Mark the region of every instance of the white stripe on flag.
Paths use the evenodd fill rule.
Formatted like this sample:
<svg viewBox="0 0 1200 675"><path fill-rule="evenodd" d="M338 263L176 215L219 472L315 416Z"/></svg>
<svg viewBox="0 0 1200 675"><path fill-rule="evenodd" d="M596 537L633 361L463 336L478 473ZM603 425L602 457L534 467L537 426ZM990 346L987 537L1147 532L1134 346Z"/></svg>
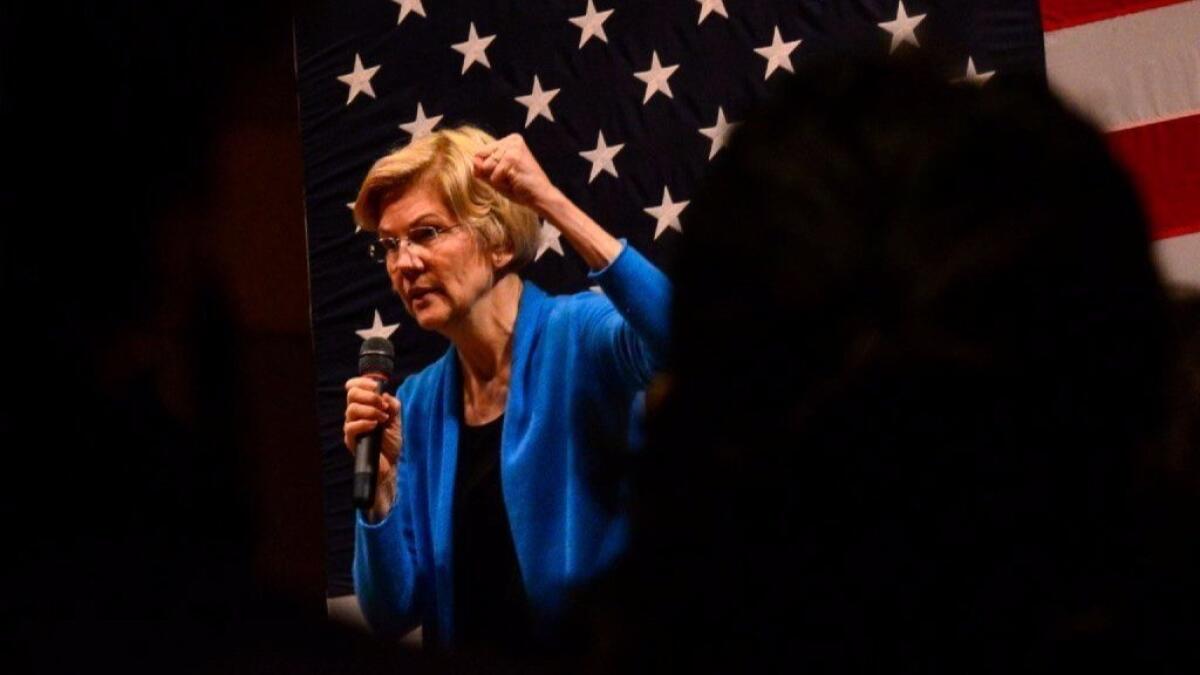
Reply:
<svg viewBox="0 0 1200 675"><path fill-rule="evenodd" d="M1180 286L1186 286L1200 291L1200 232L1161 240L1154 243L1154 253L1159 269L1167 283Z"/></svg>
<svg viewBox="0 0 1200 675"><path fill-rule="evenodd" d="M1200 10L1200 0L1190 1L1045 33L1046 64L1051 86L1065 99L1083 111L1107 132L1176 118L1200 112Z"/></svg>

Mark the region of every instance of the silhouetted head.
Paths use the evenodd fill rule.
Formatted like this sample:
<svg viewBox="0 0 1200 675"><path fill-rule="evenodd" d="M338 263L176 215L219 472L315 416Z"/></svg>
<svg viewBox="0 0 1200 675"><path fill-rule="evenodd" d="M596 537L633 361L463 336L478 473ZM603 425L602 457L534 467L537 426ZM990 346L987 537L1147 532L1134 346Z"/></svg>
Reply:
<svg viewBox="0 0 1200 675"><path fill-rule="evenodd" d="M799 664L933 667L940 663L1021 663L1045 657L1047 645L1077 644L1115 630L1133 571L1142 451L1161 430L1166 321L1163 292L1150 258L1144 217L1135 193L1098 134L1043 91L952 85L920 66L842 61L803 69L766 105L740 127L689 210L677 281L672 387L651 431L654 441L636 491L635 556L647 578L645 615L708 658L750 659L790 655Z"/></svg>

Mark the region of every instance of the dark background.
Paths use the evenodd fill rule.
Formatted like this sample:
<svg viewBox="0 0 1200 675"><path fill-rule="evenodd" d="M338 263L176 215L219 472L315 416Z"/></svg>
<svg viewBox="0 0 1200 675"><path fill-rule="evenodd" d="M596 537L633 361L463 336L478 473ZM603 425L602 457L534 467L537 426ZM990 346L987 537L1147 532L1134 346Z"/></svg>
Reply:
<svg viewBox="0 0 1200 675"><path fill-rule="evenodd" d="M291 19L304 3L269 0L176 2L111 1L0 5L0 157L6 170L0 182L0 438L6 572L6 641L33 645L37 658L90 658L92 644L119 631L140 632L131 622L229 617L269 596L316 616L324 612L325 582L320 453L317 446L301 167ZM101 620L117 627L97 632Z"/></svg>
<svg viewBox="0 0 1200 675"><path fill-rule="evenodd" d="M290 23L297 3L271 0L182 2L120 1L4 5L0 10L0 106L5 170L0 251L4 400L0 408L4 455L5 556L12 562L7 618L16 622L89 621L99 617L156 618L188 607L236 605L248 594L275 594L316 613L325 611L320 459L316 442L300 151Z"/></svg>
<svg viewBox="0 0 1200 675"><path fill-rule="evenodd" d="M0 412L6 442L5 499L11 557L16 563L16 613L71 614L63 606L94 613L106 607L166 606L182 585L199 599L238 594L239 583L271 589L316 610L323 608L327 574L314 379L292 16L318 17L328 3L294 0L98 1L4 5L0 10L0 105L5 143L0 265L2 271L5 399ZM381 0L377 10L393 23L397 6ZM330 208L345 218L341 196Z"/></svg>

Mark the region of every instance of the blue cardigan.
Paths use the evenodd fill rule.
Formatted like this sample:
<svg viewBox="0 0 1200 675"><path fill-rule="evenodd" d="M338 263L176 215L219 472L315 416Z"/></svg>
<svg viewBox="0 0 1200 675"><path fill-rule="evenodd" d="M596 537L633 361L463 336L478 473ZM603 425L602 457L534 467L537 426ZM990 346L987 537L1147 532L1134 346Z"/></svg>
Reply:
<svg viewBox="0 0 1200 675"><path fill-rule="evenodd" d="M600 470L606 458L626 446L633 400L661 364L668 343L669 281L661 272L627 244L608 267L589 276L606 292L552 297L528 281L524 282L514 329L510 380L501 440L501 484L517 557L529 599L539 623L551 621L562 611L567 591L609 567L627 544L628 526L621 496L621 480ZM459 428L462 420L462 387L457 353L452 346L441 359L406 379L396 394L402 405L403 447L397 474L397 497L390 512L375 525L357 516L353 577L358 600L371 627L379 633L399 632L423 623L426 641L448 645L454 640L452 513Z"/></svg>

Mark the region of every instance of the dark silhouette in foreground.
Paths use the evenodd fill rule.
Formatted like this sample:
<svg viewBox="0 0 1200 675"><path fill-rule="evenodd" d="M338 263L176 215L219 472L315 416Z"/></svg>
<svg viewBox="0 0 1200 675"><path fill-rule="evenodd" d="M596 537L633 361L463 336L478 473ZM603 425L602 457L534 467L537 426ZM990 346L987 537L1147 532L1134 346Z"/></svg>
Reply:
<svg viewBox="0 0 1200 675"><path fill-rule="evenodd" d="M1167 299L1150 258L1144 216L1133 189L1097 133L1040 90L952 86L918 66L837 62L805 69L737 132L688 212L674 311L674 361L635 483L634 542L630 562L587 601L595 670L710 669L736 671L1029 672L1090 665L1182 670L1194 652L1198 609L1194 451L1168 417L1190 384L1172 388L1179 360Z"/></svg>

